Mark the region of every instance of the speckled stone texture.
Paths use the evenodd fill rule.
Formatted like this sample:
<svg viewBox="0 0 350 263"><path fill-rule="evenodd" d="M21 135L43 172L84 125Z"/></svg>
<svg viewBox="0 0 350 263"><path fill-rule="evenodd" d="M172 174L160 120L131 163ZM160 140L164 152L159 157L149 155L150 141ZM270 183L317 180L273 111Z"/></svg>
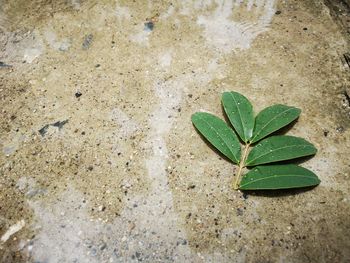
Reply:
<svg viewBox="0 0 350 263"><path fill-rule="evenodd" d="M350 262L349 178L350 118L349 66L345 63L343 54L349 52L349 38L323 1L276 1L272 0L216 1L157 1L65 0L51 1L0 0L0 262L7 262L254 262L293 262L297 263ZM318 149L316 157L300 161L301 165L314 171L323 182L314 189L273 192L241 192L232 190L235 168L207 145L191 125L190 116L196 111L205 110L224 117L220 102L221 92L231 90L242 93L252 101L256 113L270 105L280 103L302 108L301 118L287 131L291 135L300 136L312 142Z"/></svg>

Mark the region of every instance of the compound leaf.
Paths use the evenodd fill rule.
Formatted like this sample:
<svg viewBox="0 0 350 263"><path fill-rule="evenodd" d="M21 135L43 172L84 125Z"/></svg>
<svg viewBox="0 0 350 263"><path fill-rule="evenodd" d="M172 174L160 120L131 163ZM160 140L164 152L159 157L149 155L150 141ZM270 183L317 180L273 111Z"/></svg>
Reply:
<svg viewBox="0 0 350 263"><path fill-rule="evenodd" d="M203 112L198 112L192 115L192 121L194 125L201 134L217 149L234 163L239 163L241 151L240 146L239 140L237 136L234 132L224 121L212 114Z"/></svg>
<svg viewBox="0 0 350 263"><path fill-rule="evenodd" d="M254 123L253 109L251 104L247 98L240 94L236 92L224 92L222 96L222 103L225 111L232 125L240 137L244 142L248 142L251 137L253 133Z"/></svg>
<svg viewBox="0 0 350 263"><path fill-rule="evenodd" d="M261 141L252 149L248 155L245 165L248 166L252 166L274 162L288 160L315 154L317 150L312 144L301 138L296 137L292 136L286 136L272 136Z"/></svg>
<svg viewBox="0 0 350 263"><path fill-rule="evenodd" d="M241 180L239 189L244 190L265 190L280 189L295 188L313 186L318 185L320 182L319 178L312 172L305 168L296 165L290 164L285 165L274 165L258 166L253 169L246 174Z"/></svg>
<svg viewBox="0 0 350 263"><path fill-rule="evenodd" d="M296 119L297 119L301 112L301 110L297 108L279 104L277 104L266 108L259 113L256 117L255 122L255 126L253 131L253 135L250 143L254 143L262 139L268 135L278 130L287 125Z"/></svg>

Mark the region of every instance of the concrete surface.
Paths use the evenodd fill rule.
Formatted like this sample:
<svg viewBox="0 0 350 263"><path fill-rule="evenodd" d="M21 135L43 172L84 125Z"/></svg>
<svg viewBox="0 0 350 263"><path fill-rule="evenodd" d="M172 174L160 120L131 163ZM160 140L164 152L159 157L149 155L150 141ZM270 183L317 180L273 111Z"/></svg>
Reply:
<svg viewBox="0 0 350 263"><path fill-rule="evenodd" d="M56 0L0 0L0 90L1 94L0 145L0 261L5 262L296 262L350 262L349 152L350 142L349 68L342 58L349 49L349 38L323 1L277 1L271 0L227 1L166 1ZM302 108L301 119L290 129L289 134L301 136L314 143L320 152L314 157L301 164L315 171L323 182L312 190L245 194L232 190L234 167L209 148L196 132L190 121L191 113L204 109L221 116L220 98L222 91L234 90L242 93L252 101L256 112L274 103L282 103Z"/></svg>

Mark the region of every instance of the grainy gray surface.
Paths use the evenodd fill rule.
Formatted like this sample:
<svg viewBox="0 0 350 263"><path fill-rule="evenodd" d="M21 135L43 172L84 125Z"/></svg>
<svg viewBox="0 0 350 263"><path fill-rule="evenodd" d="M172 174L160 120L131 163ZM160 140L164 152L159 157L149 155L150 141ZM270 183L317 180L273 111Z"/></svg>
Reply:
<svg viewBox="0 0 350 263"><path fill-rule="evenodd" d="M349 151L349 69L341 60L348 47L347 39L339 25L333 21L328 8L320 1L286 1L263 0L251 1L92 1L0 0L0 147L0 262L309 262L350 262ZM302 108L302 116L288 132L313 142L320 152L314 157L301 164L315 171L323 182L311 191L292 191L273 193L250 193L246 196L232 189L234 168L208 147L190 123L190 114L204 109L221 116L220 98L222 91L233 90L243 93L252 101L256 112L274 103L282 103Z"/></svg>

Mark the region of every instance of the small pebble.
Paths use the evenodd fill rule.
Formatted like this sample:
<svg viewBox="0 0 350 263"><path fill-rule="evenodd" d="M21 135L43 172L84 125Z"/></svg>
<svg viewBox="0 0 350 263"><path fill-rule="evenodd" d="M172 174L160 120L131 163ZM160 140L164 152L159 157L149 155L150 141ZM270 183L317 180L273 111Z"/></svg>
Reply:
<svg viewBox="0 0 350 263"><path fill-rule="evenodd" d="M154 28L154 23L151 21L146 22L144 23L145 29L145 31L152 31Z"/></svg>
<svg viewBox="0 0 350 263"><path fill-rule="evenodd" d="M101 204L98 208L98 211L102 212L103 211L104 211L106 207L102 205Z"/></svg>
<svg viewBox="0 0 350 263"><path fill-rule="evenodd" d="M336 128L336 131L340 133L344 132L344 127L340 126Z"/></svg>
<svg viewBox="0 0 350 263"><path fill-rule="evenodd" d="M239 208L237 208L237 214L238 216L242 216L243 214L243 209Z"/></svg>
<svg viewBox="0 0 350 263"><path fill-rule="evenodd" d="M101 243L100 250L104 250L107 246L104 242L102 245Z"/></svg>

